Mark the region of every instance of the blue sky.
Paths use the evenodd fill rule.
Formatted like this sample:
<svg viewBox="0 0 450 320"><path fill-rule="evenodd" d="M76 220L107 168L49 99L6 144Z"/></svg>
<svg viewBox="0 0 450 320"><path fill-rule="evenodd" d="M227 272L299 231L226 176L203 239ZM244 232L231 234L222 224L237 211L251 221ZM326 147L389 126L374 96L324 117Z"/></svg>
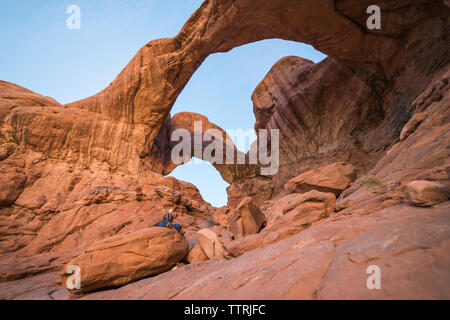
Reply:
<svg viewBox="0 0 450 320"><path fill-rule="evenodd" d="M95 94L109 84L142 46L151 40L176 35L190 15L201 5L201 0L49 0L42 1L30 0L0 0L0 79L16 83L40 94L50 96L62 103L72 102ZM189 111L204 114L211 121L225 129L252 129L255 121L250 97L255 88L276 61L285 56L296 55L318 62L326 57L311 47L300 43L278 40L266 40L236 48L227 53L221 53L210 56L193 76L177 100L171 112ZM178 167L171 175L196 185L205 199L214 205L219 206L226 204L226 183L209 163L189 164ZM67 9L72 4L81 7L81 30L70 30L66 27Z"/></svg>

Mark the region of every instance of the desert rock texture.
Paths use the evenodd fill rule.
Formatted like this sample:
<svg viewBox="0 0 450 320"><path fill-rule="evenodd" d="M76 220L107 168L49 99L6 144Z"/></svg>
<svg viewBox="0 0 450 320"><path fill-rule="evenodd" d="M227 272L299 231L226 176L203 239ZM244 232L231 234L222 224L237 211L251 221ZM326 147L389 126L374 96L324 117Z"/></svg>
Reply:
<svg viewBox="0 0 450 320"><path fill-rule="evenodd" d="M112 83L97 95L65 105L6 81L0 81L0 299L421 299L450 299L450 53L450 8L446 0L379 0L376 4L381 8L382 28L369 31L366 10L374 1L256 0L205 0L174 38L154 40L142 47ZM198 113L169 114L174 102L195 71L210 54L228 51L235 47L272 37L310 44L328 56L318 64L300 57L284 57L276 63L251 94L256 121L254 129L280 130L280 168L275 175L261 175L258 164L218 164L214 166L228 183L228 206L217 209L203 200L196 186L167 176L177 165L171 161L171 132L182 127L192 133L194 121L202 120L204 130L214 128L222 132L223 142L229 139L225 131ZM154 227L171 208L182 232L172 228ZM381 288L369 288L368 267L377 266L381 273ZM81 269L80 289L69 285L74 264ZM233 148L234 156L250 157Z"/></svg>

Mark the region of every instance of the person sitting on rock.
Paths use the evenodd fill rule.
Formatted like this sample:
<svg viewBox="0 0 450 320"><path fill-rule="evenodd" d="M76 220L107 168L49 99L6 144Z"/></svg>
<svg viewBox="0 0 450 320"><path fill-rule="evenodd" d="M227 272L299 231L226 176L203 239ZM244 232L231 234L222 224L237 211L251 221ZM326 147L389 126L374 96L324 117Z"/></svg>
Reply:
<svg viewBox="0 0 450 320"><path fill-rule="evenodd" d="M154 226L158 226L170 228L174 228L178 231L180 232L181 230L181 226L178 224L173 224L173 221L176 216L174 218L173 210L169 208L168 213L164 214L162 222L159 223Z"/></svg>

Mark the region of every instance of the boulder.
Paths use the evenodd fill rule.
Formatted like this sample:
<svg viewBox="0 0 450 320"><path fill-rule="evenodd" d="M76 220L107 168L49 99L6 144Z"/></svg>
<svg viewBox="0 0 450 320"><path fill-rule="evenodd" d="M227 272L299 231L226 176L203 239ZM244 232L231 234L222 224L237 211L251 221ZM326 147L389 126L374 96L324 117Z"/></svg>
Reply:
<svg viewBox="0 0 450 320"><path fill-rule="evenodd" d="M197 236L199 243L199 245L207 257L207 258L211 259L217 257L224 257L226 252L221 242L217 233L210 229L206 228L198 231Z"/></svg>
<svg viewBox="0 0 450 320"><path fill-rule="evenodd" d="M303 224L309 224L320 219L328 217L335 210L336 198L332 192L326 193L313 190L302 194L291 194L279 199L268 213L267 231L272 231L288 224L302 225Z"/></svg>
<svg viewBox="0 0 450 320"><path fill-rule="evenodd" d="M432 206L443 202L448 200L450 196L450 187L446 185L430 181L421 180L417 180L411 182L406 185L406 194L410 202L417 206L426 207Z"/></svg>
<svg viewBox="0 0 450 320"><path fill-rule="evenodd" d="M426 118L429 112L425 111L423 112L417 113L412 116L412 117L406 124L403 128L400 134L400 140L402 141L405 139L418 128L418 127Z"/></svg>
<svg viewBox="0 0 450 320"><path fill-rule="evenodd" d="M220 208L219 208L214 212L213 216L213 220L215 224L220 226L226 229L229 225L229 221L232 215L228 206L224 206Z"/></svg>
<svg viewBox="0 0 450 320"><path fill-rule="evenodd" d="M257 206L253 199L249 197L245 197L238 206L230 221L229 227L228 229L235 239L254 234L258 233L265 221L265 216Z"/></svg>
<svg viewBox="0 0 450 320"><path fill-rule="evenodd" d="M81 278L79 288L68 289L75 293L82 292L88 292L96 289L120 286L142 278L154 275L170 270L188 254L188 243L184 236L176 230L162 227L150 227L132 233L120 234L98 242L87 248L85 252L76 257L65 266L62 272L62 284L67 288L75 266L79 268Z"/></svg>
<svg viewBox="0 0 450 320"><path fill-rule="evenodd" d="M448 215L450 204L446 203L442 207L422 208L401 204L366 215L348 215L311 225L308 229L277 242L249 252L227 262L217 260L202 264L200 268L186 268L181 272L169 273L141 281L135 285L122 287L116 290L103 291L88 295L85 299L170 299L174 297L178 299L279 299L367 299L450 299L450 277L447 276L450 265L448 238L450 230L450 221ZM370 265L378 265L381 270L381 289L368 289L367 284L373 273L367 273ZM260 237L262 233L245 238Z"/></svg>
<svg viewBox="0 0 450 320"><path fill-rule="evenodd" d="M287 193L304 193L314 189L322 192L332 192L337 196L351 184L356 178L356 170L353 165L342 162L337 162L330 165L305 172L293 178L287 182L284 188Z"/></svg>
<svg viewBox="0 0 450 320"><path fill-rule="evenodd" d="M205 254L203 250L199 244L198 244L191 249L188 255L188 262L191 263L200 262L208 260L208 256Z"/></svg>
<svg viewBox="0 0 450 320"><path fill-rule="evenodd" d="M336 204L336 211L340 211L351 207L355 205L357 203L353 200L344 200L346 201L341 201Z"/></svg>

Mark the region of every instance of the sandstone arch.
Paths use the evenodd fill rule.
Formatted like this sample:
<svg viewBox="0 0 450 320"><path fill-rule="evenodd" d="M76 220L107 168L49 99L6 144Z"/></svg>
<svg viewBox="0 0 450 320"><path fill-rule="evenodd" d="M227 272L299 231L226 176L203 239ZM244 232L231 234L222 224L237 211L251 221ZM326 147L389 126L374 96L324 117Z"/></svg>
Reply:
<svg viewBox="0 0 450 320"><path fill-rule="evenodd" d="M395 41L389 38L363 32L362 28L340 13L335 2L331 1L319 2L312 0L297 2L283 0L279 1L253 1L243 0L236 2L216 0L204 2L186 23L178 35L170 39L161 39L152 41L142 48L112 83L97 95L68 105L99 113L109 118L126 123L138 132L140 141L137 151L141 157L148 155L159 130L175 100L193 73L208 55L217 52L224 52L243 44L270 38L277 38L309 43L323 52L357 64L368 62L374 65L381 64L380 59L395 48ZM382 37L383 49L378 45ZM387 45L391 50L384 50Z"/></svg>
<svg viewBox="0 0 450 320"><path fill-rule="evenodd" d="M427 58L422 49L426 47L436 55L442 56L440 64L445 63L448 49L439 39L445 38L448 10L443 1L404 1L400 4L385 0L378 2L384 13L382 30L368 31L364 26L366 9L370 1L329 0L325 1L308 0L294 1L207 0L189 19L175 38L154 40L143 47L110 85L94 96L61 107L53 103L41 105L45 109L31 108L25 104L18 104L6 112L3 138L5 142L18 144L24 150L31 149L40 151L50 156L88 166L96 161L108 163L113 170L121 170L137 174L144 166L160 173L164 172L164 158L157 146L158 136L164 135L161 129L175 100L191 76L208 55L217 52L224 52L246 43L272 38L277 38L307 43L334 58L334 65L344 67L367 88L369 104L388 105L380 99L380 93L385 89L393 74L412 58L426 61L421 67L413 68L410 75L429 78L437 64L426 63ZM395 134L408 118L405 110L414 97L411 93L396 103L395 98L383 98L392 106L390 110L382 110L390 120L382 131L390 131L384 141ZM418 80L411 85L411 91L423 89L427 81ZM355 125L354 132L362 129Z"/></svg>
<svg viewBox="0 0 450 320"><path fill-rule="evenodd" d="M258 165L250 165L248 153L245 154L238 150L234 144L231 138L223 129L211 122L204 116L196 113L186 112L181 112L176 114L163 124L168 128L163 128L169 132L168 136L177 129L185 129L190 133L191 141L191 154L194 158L194 122L198 121L202 123L202 134L211 128L219 131L223 134L220 142L223 146L223 158L222 163L212 163L214 167L218 170L224 180L229 183L241 180L244 178L257 175L258 171ZM164 169L163 174L168 174L174 170L177 165L171 161L170 157L171 149L179 142L167 141L168 147L164 148L165 152L164 160ZM233 153L233 163L228 165L226 160L227 146L233 150L229 150ZM207 141L203 141L202 147L202 151L211 143ZM245 159L245 164L239 164L237 160L238 157Z"/></svg>

